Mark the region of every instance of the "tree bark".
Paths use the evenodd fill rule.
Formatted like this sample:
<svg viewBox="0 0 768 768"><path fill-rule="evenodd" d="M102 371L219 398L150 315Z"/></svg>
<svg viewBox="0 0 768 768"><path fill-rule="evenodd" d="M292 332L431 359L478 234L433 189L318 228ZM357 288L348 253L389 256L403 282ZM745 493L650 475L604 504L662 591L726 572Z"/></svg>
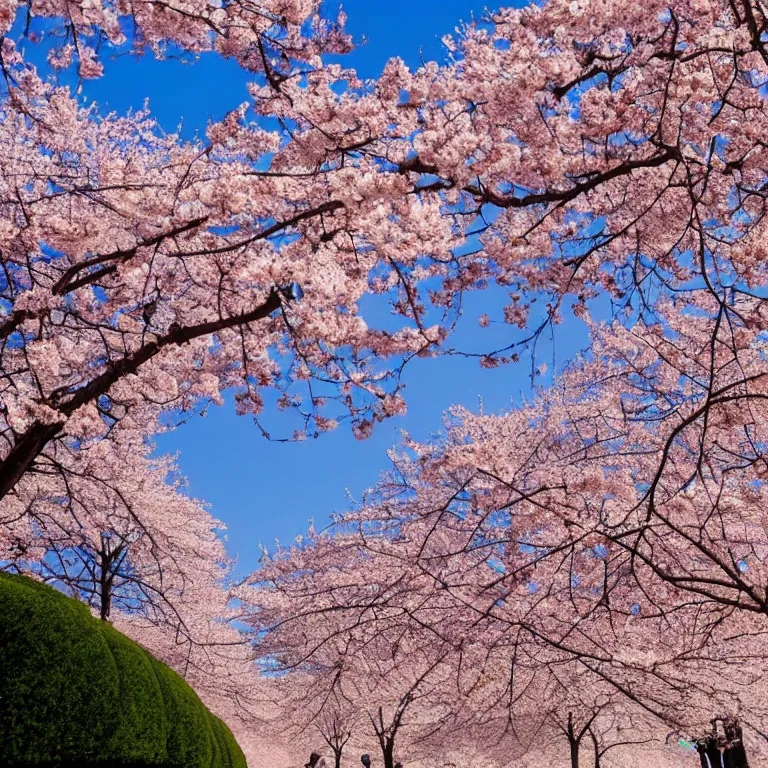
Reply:
<svg viewBox="0 0 768 768"><path fill-rule="evenodd" d="M571 768L579 768L579 746L578 742L573 742L573 740L570 744L570 750Z"/></svg>
<svg viewBox="0 0 768 768"><path fill-rule="evenodd" d="M600 746L598 740L592 731L590 729L590 735L593 743L594 753L594 768L600 768L601 764L601 757Z"/></svg>
<svg viewBox="0 0 768 768"><path fill-rule="evenodd" d="M111 608L111 601L112 597L111 592L111 580L104 579L104 574L102 573L100 588L100 618L104 621L108 621L110 616Z"/></svg>
<svg viewBox="0 0 768 768"><path fill-rule="evenodd" d="M35 424L20 438L4 461L0 463L0 499L4 498L15 486L28 470L50 440L56 436L63 427L65 422L61 421L53 424Z"/></svg>
<svg viewBox="0 0 768 768"><path fill-rule="evenodd" d="M573 722L573 717L571 711L568 714L568 721L567 734L570 751L571 768L579 768L579 761L580 739L575 734Z"/></svg>
<svg viewBox="0 0 768 768"><path fill-rule="evenodd" d="M384 768L394 768L394 738L388 738L386 742L385 748L383 750Z"/></svg>
<svg viewBox="0 0 768 768"><path fill-rule="evenodd" d="M102 546L97 555L98 559L99 575L100 618L106 622L110 619L114 580L125 550L125 545L121 544L112 549L107 537L102 535Z"/></svg>

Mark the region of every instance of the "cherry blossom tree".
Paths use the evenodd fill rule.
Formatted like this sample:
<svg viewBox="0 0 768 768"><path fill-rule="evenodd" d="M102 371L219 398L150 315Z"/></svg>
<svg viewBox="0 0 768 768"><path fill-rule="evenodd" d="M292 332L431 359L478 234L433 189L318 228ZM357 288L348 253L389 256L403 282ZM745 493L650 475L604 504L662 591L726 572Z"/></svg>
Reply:
<svg viewBox="0 0 768 768"><path fill-rule="evenodd" d="M525 405L498 416L475 415L455 409L443 440L429 446L408 442L370 503L341 517L341 525L358 536L358 546L387 561L398 577L387 583L388 570L377 564L379 595L406 579L420 594L419 621L444 639L455 629L485 654L474 668L501 663L520 672L527 664L547 670L576 660L600 684L607 683L649 714L691 738L705 738L712 719L732 724L736 718L757 737L763 733L762 662L763 612L756 603L764 591L760 494L765 490L756 456L747 454L742 417L719 418L720 402L705 417L694 402L677 397L682 363L695 363L696 316L679 319L673 340L654 329L625 332L595 328L597 354L575 364L556 384ZM712 364L728 377L731 353L723 352L723 361ZM451 627L435 619L437 606L451 616ZM757 452L764 417L753 424ZM675 418L665 418L664 401L675 409ZM739 381L725 392L739 393Z"/></svg>
<svg viewBox="0 0 768 768"><path fill-rule="evenodd" d="M361 723L361 713L355 703L343 697L335 690L331 691L327 700L322 700L322 706L318 706L321 691L312 675L295 674L273 677L266 675L264 681L273 684L269 687L270 693L275 702L274 720L265 731L276 741L289 738L294 754L315 752L331 756L328 762L336 768L341 768L344 755L359 745L352 739L358 737L366 724Z"/></svg>
<svg viewBox="0 0 768 768"><path fill-rule="evenodd" d="M678 675L679 696L676 700L667 689L674 677L665 667L646 671L626 652L622 658L604 637L605 663L599 666L594 649L588 659L573 648L554 648L554 642L532 642L532 631L514 634L493 620L482 622L481 613L490 611L475 592L470 570L454 571L440 590L429 576L408 567L408 544L424 545L409 532L382 541L369 530L369 536L312 536L308 545L281 552L253 576L250 587L239 594L251 610L250 620L259 631L258 651L273 669L279 669L287 689L300 690L300 706L286 696L286 708L306 723L317 721L323 712L334 715L341 697L369 721L386 767L394 764L393 748L403 737L408 745L407 761L422 765L445 765L451 760L504 765L515 759L521 764L541 765L612 765L614 755L641 754L652 760L662 752L673 727L659 715L675 701L680 711L696 707L696 696L704 698L688 680ZM618 664L611 680L599 675ZM435 555L424 551L425 562Z"/></svg>
<svg viewBox="0 0 768 768"><path fill-rule="evenodd" d="M247 637L237 628L238 611L230 596L231 564L218 533L222 527L202 503L184 494L183 480L171 458L142 455L140 446L128 446L123 441L103 440L73 454L67 496L59 495L57 480L50 484L38 482L37 495L20 521L6 530L10 537L4 569L28 573L86 601L103 620L108 620L178 672L192 685L207 705L239 732L260 725L269 715L269 697L255 667Z"/></svg>
<svg viewBox="0 0 768 768"><path fill-rule="evenodd" d="M738 339L761 319L761 60L760 15L751 2L657 4L627 13L621 5L557 2L499 13L447 43L453 60L412 72L393 60L377 83L364 85L349 71L319 65L316 55L348 45L338 26L315 22L316 3L281 4L245 11L238 6L171 8L133 17L133 44L219 50L258 72L251 103L209 129L206 141L191 145L158 133L147 116L101 119L79 107L66 91L43 83L18 55L9 37L4 52L10 118L4 122L7 212L4 345L4 451L0 490L10 518L24 510L26 476L63 464L62 455L75 444L121 429L152 430L158 415L238 387L239 409L256 414L262 407L261 389L308 382L304 401L287 392L278 403L301 407L310 433L331 427L344 409L362 437L385 415L401 412L399 362L443 340L428 308L456 310L462 290L495 281L512 288L504 319L526 327L534 299L548 306L525 340L481 357L486 366L513 359L513 347L532 342L546 325L558 322L569 296L576 296L576 315L589 314L590 300L607 290L625 327L688 312L704 314L699 333L717 346L729 328ZM93 12L51 5L33 14L68 19L56 61L95 61L80 41L100 36L117 46L128 9ZM405 322L397 333L368 329L358 313L358 300L367 292L389 293ZM247 115L279 117L281 130L268 130ZM371 362L385 355L399 359L389 374ZM462 249L470 230L481 247L479 253Z"/></svg>
<svg viewBox="0 0 768 768"><path fill-rule="evenodd" d="M379 420L402 411L402 363L441 344L460 307L463 291L496 283L510 288L510 302L480 317L483 327L498 319L523 330L502 348L477 353L486 367L511 361L562 319L568 306L589 324L594 341L586 356L528 404L494 418L457 411L442 444L408 444L380 498L345 520L356 540L341 544L376 559L376 588L330 567L320 593L346 602L326 605L287 666L309 664L336 637L348 637L361 618L394 648L393 636L437 638L423 662L481 652L489 665L512 646L545 665L572 659L648 712L691 734L717 718L759 731L761 703L738 689L760 690L760 665L728 668L724 651L744 660L759 658L768 591L763 507L765 488L765 156L766 11L760 0L686 0L637 4L552 0L545 5L503 10L447 41L451 59L413 72L394 60L375 84L317 58L348 45L339 25L318 22L314 2L96 8L87 3L21 8L28 15L63 20L50 63L65 70L76 58L82 78L99 74L98 45L171 46L232 56L256 73L250 101L192 143L162 134L146 114L108 118L81 107L67 90L38 77L6 36L1 50L6 112L0 128L2 222L0 472L3 560L23 556L24 530L41 495L75 509L71 489L82 455L105 441L140 447L170 412L188 411L235 388L240 412L259 415L267 387L280 391L279 407L296 406L304 420L297 436L319 433L348 417L361 437ZM395 332L367 327L360 300L369 293L389 296L402 324ZM124 545L93 538L98 572ZM281 638L278 604L263 613L273 639ZM1 14L9 32L17 14L14 2ZM316 615L303 603L292 622ZM611 302L612 322L598 324Z"/></svg>
<svg viewBox="0 0 768 768"><path fill-rule="evenodd" d="M327 746L332 751L334 768L341 768L343 752L352 737L355 720L354 715L350 713L349 709L337 704L335 708L330 708L319 717L316 726Z"/></svg>
<svg viewBox="0 0 768 768"><path fill-rule="evenodd" d="M546 724L556 741L566 741L571 768L592 764L597 768L609 761L617 749L631 747L637 763L642 763L648 746L659 746L665 742L668 732L664 724L631 702L610 686L596 684L587 671L577 665L563 666L548 669L550 679L544 696L539 696L538 701L546 702L544 708L550 713Z"/></svg>
<svg viewBox="0 0 768 768"><path fill-rule="evenodd" d="M364 88L352 72L322 65L318 54L349 46L338 25L319 21L316 2L281 2L243 9L234 4L155 7L149 13L122 7L96 10L73 4L26 9L28 19L67 19L54 26L53 64L64 69L77 56L82 76L97 74L94 37L118 47L130 21L133 47L177 45L193 52L213 48L255 71L252 97L194 143L161 132L145 112L117 118L80 105L66 88L46 81L23 60L11 36L4 39L2 57L7 114L2 127L3 196L1 365L3 370L0 483L4 519L16 519L28 505L38 474L58 475L65 495L70 455L90 442L109 437L135 443L157 431L161 417L221 400L221 391L235 389L238 412L259 415L265 387L280 390L277 408L297 407L302 416L296 438L329 430L346 414L363 438L378 420L404 411L399 373L405 361L441 342L455 306L419 287L428 280L454 282L475 259L444 258L464 237L436 203L422 199L405 173L380 173L378 157L360 153L345 124L365 114L372 132L410 133L416 125L416 109L404 120L397 96ZM368 293L388 295L404 322L398 330L370 329L360 314L359 301ZM311 101L324 89L336 104L320 123L302 119L299 104L290 116L291 82ZM332 87L347 82L351 93L337 97ZM277 128L266 128L261 117L278 117ZM14 21L15 5L5 13L8 30Z"/></svg>
<svg viewBox="0 0 768 768"><path fill-rule="evenodd" d="M764 153L765 10L759 2L684 2L635 5L575 1L501 11L452 42L454 61L413 72L393 62L382 77L419 116L418 131L407 141L364 138L363 155L381 140L389 171L419 180L421 199L439 200L443 214L471 224L482 254L472 275L511 287L502 319L527 330L520 340L480 358L489 367L512 359L561 319L568 304L590 325L594 340L586 356L529 403L499 417L478 416L458 411L442 445L409 445L377 502L344 519L376 557L378 579L382 554L401 564L384 589L378 580L375 605L402 580L431 607L450 604L453 618L468 615L485 627L492 652L519 633L532 658L546 652L574 660L647 711L693 736L735 716L759 734L761 671L748 660L761 656L766 587L763 516L765 395ZM327 86L287 83L285 91L307 120L319 119L326 109L311 100ZM418 615L443 641L450 630L422 606ZM743 661L740 678L725 662L726 648ZM611 302L612 322L597 324L607 302ZM469 617L458 624L471 637Z"/></svg>
<svg viewBox="0 0 768 768"><path fill-rule="evenodd" d="M51 94L52 106L37 110L27 132L36 133L41 122L65 123L82 144L62 149L62 166L56 171L34 135L20 138L26 127L6 125L10 147L28 142L31 156L23 158L13 148L6 167L46 166L30 174L24 188L39 185L39 192L15 205L27 214L10 227L3 245L7 260L5 343L3 347L5 446L0 485L11 515L24 504L24 477L41 472L66 474L65 457L76 445L124 430L151 433L162 411L191 408L202 399L220 400L220 390L239 386L238 407L241 412L259 413L262 387L321 376L327 385L324 392L312 390L306 418L320 431L334 425L315 410L334 397L356 417L361 431L370 429L371 419L398 412L404 406L397 395L386 393L387 374L366 370L365 350L398 355L419 353L439 338L439 331L426 329L384 335L367 329L355 311L338 303L345 295L355 304L368 289L368 272L356 257L334 278L322 265L324 256L306 262L299 254L301 238L287 234L289 254L272 239L308 220L316 228L305 246L314 254L333 246L322 234L345 204L332 199L302 210L286 200L284 215L275 209L277 176L262 174L221 147L234 130L254 139L253 152L277 150L279 138L241 127L236 115L226 122L207 149L153 136L147 117L100 122L77 110L74 100L57 91ZM231 183L246 184L237 193L246 209L258 205L259 193L248 186L263 187L262 212L270 223L243 228L234 222L250 218L243 208L232 213L219 197ZM330 176L310 173L301 197L318 202L325 195L312 187L314 178L323 187ZM108 189L88 194L58 186L58 182L91 187L88 177L99 177ZM295 351L294 364L283 372L270 352L288 356ZM349 366L331 349L337 345L355 350ZM346 267L358 277L358 289L342 285ZM330 346L316 334L324 327L334 338ZM203 187L212 195L205 204L197 194ZM34 262L27 261L30 246L40 253ZM201 187L190 197L183 192L188 185ZM312 291L325 294L313 308ZM216 206L222 215L205 212L208 205ZM279 405L297 404L287 394ZM154 223L141 224L142 210ZM127 153L132 144L138 154L133 160ZM304 184L290 179L285 183L294 188ZM20 254L12 268L9 254ZM173 251L164 257L164 243ZM73 157L82 165L72 169Z"/></svg>
<svg viewBox="0 0 768 768"><path fill-rule="evenodd" d="M65 69L76 61L81 78L99 77L104 70L100 59L105 53L129 51L139 53L150 48L159 58L178 50L197 54L212 50L224 57L233 58L247 70L265 75L278 84L295 61L310 61L321 53L349 50L349 38L343 34L343 16L334 24L321 17L317 0L265 0L246 6L226 1L214 2L195 0L183 3L164 2L150 6L136 6L129 3L99 4L86 2L18 2L10 0L2 5L2 34L14 33L21 23L24 37L37 41L43 39L51 43L47 61L53 69Z"/></svg>
<svg viewBox="0 0 768 768"><path fill-rule="evenodd" d="M255 652L270 672L279 672L292 696L285 698L287 708L304 726L336 721L341 713L343 723L355 722L350 744L369 752L378 752L385 768L393 768L398 759L420 758L429 745L442 738L459 742L461 737L450 734L457 721L460 698L451 683L454 672L449 644L430 642L429 634L420 632L417 624L404 622L406 607L416 597L402 579L396 603L378 592L380 566L396 578L397 566L372 556L364 557L357 540L319 537L312 533L307 543L284 550L258 570L234 593L244 607L244 618L255 630Z"/></svg>
<svg viewBox="0 0 768 768"><path fill-rule="evenodd" d="M576 314L589 313L588 301L606 290L627 318L663 318L662 296L707 312L710 337L720 310L726 325L760 322L760 216L761 15L749 3L659 3L628 14L621 5L558 2L501 12L450 42L454 60L412 72L393 60L376 84L362 84L351 71L319 66L316 54L348 45L338 26L315 23L316 3L283 3L246 11L237 6L162 9L134 18L133 40L161 49L165 41L196 51L212 47L260 73L252 91L254 113L280 118L282 132L247 123L247 106L212 128L199 146L157 135L147 118L96 120L60 90L44 85L7 45L7 82L18 125L7 122L7 146L27 146L29 156L8 158L9 178L26 180L10 186L4 254L38 252L33 269L19 257L7 277L4 370L9 372L6 455L0 477L3 498L61 442L107 421L143 411L183 406L238 386L242 411L258 412L263 387L320 378L303 403L310 431L321 431L338 418L317 409L336 397L364 435L376 419L402 410L396 373L388 376L364 358L418 354L443 338L426 308L458 308L457 292L494 281L512 288L504 319L525 327L534 299L549 306L531 332L559 320L567 296L576 296ZM356 302L368 291L395 292L394 308L408 319L400 332L373 331L362 324ZM85 14L74 6L64 27L65 48L91 33L116 43L122 10ZM512 347L482 356L487 366L513 358ZM460 249L469 230L479 240L480 254ZM749 312L731 307L729 296L752 297ZM38 15L66 16L57 6Z"/></svg>
<svg viewBox="0 0 768 768"><path fill-rule="evenodd" d="M105 620L110 618L113 606L124 612L141 613L156 623L165 623L184 633L180 604L208 604L207 590L217 594L228 575L229 561L217 530L223 526L211 517L204 505L183 493L183 481L170 458L153 458L140 453L141 447L106 439L73 454L69 470L68 495L61 495L58 482L39 482L19 528L8 527L7 534L14 533L5 567L31 572L85 599Z"/></svg>
<svg viewBox="0 0 768 768"><path fill-rule="evenodd" d="M33 571L84 596L99 612L181 672L220 716L250 724L260 688L222 581L225 557L205 509L166 483L169 466L147 457L148 439L164 427L166 416L195 409L235 388L238 412L258 415L266 386L282 391L277 408L298 407L304 420L297 437L332 429L345 410L362 438L377 420L403 411L399 378L402 363L442 340L441 326L425 324L420 281L457 274L457 262L440 262L458 240L435 206L424 206L398 173L378 184L375 160L357 157L345 134L286 120L272 131L259 124L288 79L331 84L355 77L336 68L324 71L317 55L349 47L339 25L319 20L317 3L275 3L243 8L235 3L95 8L90 3L20 6L27 19L15 19L15 3L4 9L3 71L2 172L3 181L1 311L0 491L4 566ZM97 47L148 46L161 56L169 45L193 52L214 49L257 73L252 101L210 128L204 140L189 143L161 132L146 112L120 117L81 107L67 88L43 79L20 55L12 37L21 23L29 40L50 29L50 65L64 74L75 60L81 79L101 74ZM400 331L370 330L359 314L358 303L366 293L390 294L404 321ZM400 246L385 255L376 250L397 231ZM388 123L395 123L396 99L390 99ZM376 363L385 356L394 359L390 370ZM305 401L292 390L306 383Z"/></svg>

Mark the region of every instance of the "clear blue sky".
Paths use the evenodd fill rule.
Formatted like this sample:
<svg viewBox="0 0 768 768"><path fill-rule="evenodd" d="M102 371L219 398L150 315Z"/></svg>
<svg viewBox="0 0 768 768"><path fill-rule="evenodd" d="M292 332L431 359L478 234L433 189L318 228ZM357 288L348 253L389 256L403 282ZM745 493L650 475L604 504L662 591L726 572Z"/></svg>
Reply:
<svg viewBox="0 0 768 768"><path fill-rule="evenodd" d="M372 486L387 463L386 450L398 441L402 428L422 440L441 427L441 414L454 402L476 409L481 396L486 411L503 409L529 391L528 364L486 371L475 362L455 357L413 361L406 375L408 415L378 426L371 440L357 443L346 428L308 442L287 444L266 442L249 418L235 416L231 405L211 409L206 418L196 418L160 440L161 451L181 451L180 467L190 480L190 493L211 502L213 514L227 524L229 553L239 556L241 572L254 568L259 554L258 542L273 548L276 537L286 543L306 530L310 517L319 529L327 524L330 513L347 506L346 488L358 499L363 489ZM185 134L190 135L248 98L245 87L248 77L233 64L210 56L190 67L176 61L158 62L125 58L108 63L104 79L86 83L85 95L118 111L140 106L148 96L151 109L166 129L174 129L183 117ZM398 55L415 68L424 59L441 57L440 39L460 21L483 13L484 3L471 0L349 0L343 4L349 18L348 28L358 42L366 37L367 43L345 58L365 77L376 77L389 57ZM497 291L472 296L456 342L463 348L487 348L492 341L509 343L516 330L502 324L481 332L474 318L495 306L498 317L503 296ZM580 325L570 322L561 327L556 340L556 359L560 365L585 344L587 339ZM543 360L551 364L551 351L545 351Z"/></svg>
<svg viewBox="0 0 768 768"><path fill-rule="evenodd" d="M204 129L209 118L217 119L249 98L245 87L250 77L233 62L221 60L214 55L205 55L191 67L179 61L154 62L149 55L139 60L126 56L108 63L105 78L86 83L85 95L118 111L142 105L145 98L149 97L152 111L166 129L175 129L181 119L185 134ZM445 34L452 33L460 21L482 16L486 5L482 0L387 0L381 3L370 0L348 0L344 2L325 2L328 15L334 17L340 4L348 15L347 29L356 43L367 41L342 60L355 68L362 77L377 77L386 61L393 56L400 56L412 67L418 66L421 60L436 60L442 56L440 40ZM504 0L505 4L514 4L515 0Z"/></svg>

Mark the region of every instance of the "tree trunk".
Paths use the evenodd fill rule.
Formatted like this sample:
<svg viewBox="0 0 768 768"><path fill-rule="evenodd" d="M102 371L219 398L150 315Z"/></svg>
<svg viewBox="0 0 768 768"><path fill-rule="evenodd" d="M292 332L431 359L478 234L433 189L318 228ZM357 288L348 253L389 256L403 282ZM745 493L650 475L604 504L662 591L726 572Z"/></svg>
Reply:
<svg viewBox="0 0 768 768"><path fill-rule="evenodd" d="M341 750L334 750L334 762L335 768L341 768L342 752Z"/></svg>
<svg viewBox="0 0 768 768"><path fill-rule="evenodd" d="M571 768L579 768L579 743L574 740L570 740L570 750Z"/></svg>
<svg viewBox="0 0 768 768"><path fill-rule="evenodd" d="M111 590L107 588L102 591L101 597L100 614L101 620L108 621L110 616L111 608Z"/></svg>
<svg viewBox="0 0 768 768"><path fill-rule="evenodd" d="M104 621L108 621L111 612L112 586L112 580L110 572L105 569L104 557L102 553L100 565L99 584L100 614L100 618Z"/></svg>
<svg viewBox="0 0 768 768"><path fill-rule="evenodd" d="M123 550L122 545L113 551L110 551L108 542L105 536L102 536L102 548L98 551L99 581L100 618L105 621L109 620L111 609L113 585L115 575L112 570L115 563L119 558Z"/></svg>
<svg viewBox="0 0 768 768"><path fill-rule="evenodd" d="M592 731L590 729L590 735L593 743L594 753L594 768L600 768L601 764L601 754L598 740Z"/></svg>
<svg viewBox="0 0 768 768"><path fill-rule="evenodd" d="M580 740L576 737L573 722L573 717L571 712L568 712L568 718L567 735L569 744L570 752L571 768L579 768L579 758Z"/></svg>
<svg viewBox="0 0 768 768"><path fill-rule="evenodd" d="M57 435L66 422L62 421L51 424L35 424L22 436L18 440L4 461L0 462L0 500L10 493L21 478L30 468L47 443Z"/></svg>
<svg viewBox="0 0 768 768"><path fill-rule="evenodd" d="M389 738L386 742L385 746L383 750L384 768L394 768L394 738Z"/></svg>
<svg viewBox="0 0 768 768"><path fill-rule="evenodd" d="M211 333L241 325L246 325L266 317L281 306L281 292L273 287L264 303L250 312L184 327L174 323L165 335L141 347L133 353L106 366L104 370L88 383L71 393L65 390L63 395L52 395L46 404L59 411L64 419L50 424L34 423L18 440L4 460L0 462L0 500L10 493L25 473L29 470L48 442L60 433L66 422L66 417L70 416L81 406L97 400L99 396L107 393L115 383L136 372L167 347L178 346ZM289 223L294 223L318 214L334 211L345 205L339 201L328 201L320 204L317 208L297 214ZM66 402L62 399L67 394L72 394Z"/></svg>

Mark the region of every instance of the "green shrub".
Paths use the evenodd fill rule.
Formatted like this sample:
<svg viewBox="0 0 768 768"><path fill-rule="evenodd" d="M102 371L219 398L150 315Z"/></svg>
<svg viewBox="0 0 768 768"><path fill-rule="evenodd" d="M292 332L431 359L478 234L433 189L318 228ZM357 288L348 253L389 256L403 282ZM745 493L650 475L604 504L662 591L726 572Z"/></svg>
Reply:
<svg viewBox="0 0 768 768"><path fill-rule="evenodd" d="M61 768L101 767L124 768L247 768L244 756L227 726L205 708L196 694L183 679L141 647L107 624L93 617L85 605L48 586L24 577L0 573L0 760L3 766Z"/></svg>

